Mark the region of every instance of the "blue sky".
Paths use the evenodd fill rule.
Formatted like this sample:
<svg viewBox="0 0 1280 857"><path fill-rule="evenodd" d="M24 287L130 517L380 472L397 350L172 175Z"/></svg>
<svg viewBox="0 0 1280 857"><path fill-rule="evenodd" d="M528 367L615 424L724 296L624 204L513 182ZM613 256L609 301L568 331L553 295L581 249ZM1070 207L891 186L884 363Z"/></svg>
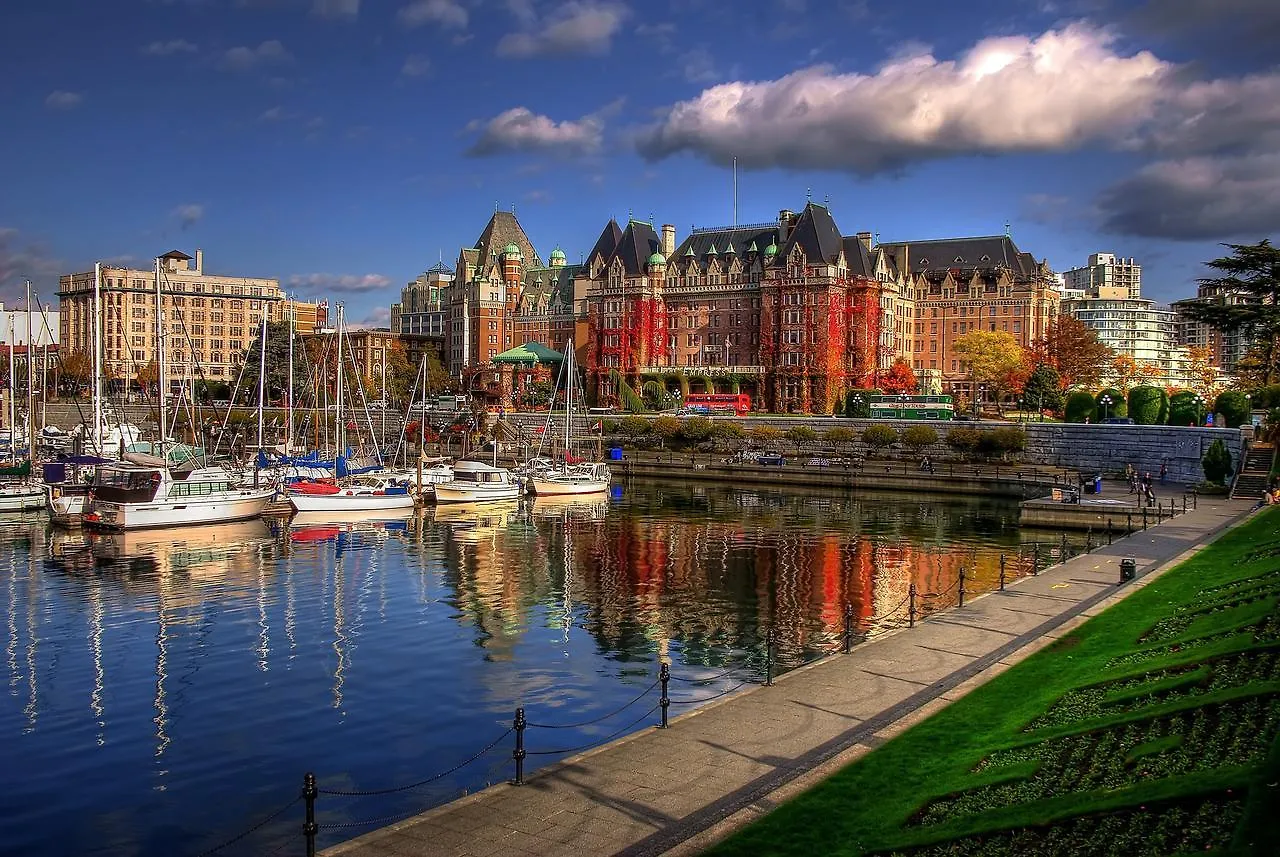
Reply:
<svg viewBox="0 0 1280 857"><path fill-rule="evenodd" d="M889 240L1000 233L1007 222L1018 244L1062 271L1101 249L1140 259L1147 296L1166 301L1189 295L1220 241L1255 242L1280 228L1280 71L1269 48L1280 42L1280 4L1270 0L1061 0L1037 2L869 0L779 0L728 4L699 0L575 0L7 0L0 32L0 277L0 298L13 301L28 276L45 301L53 300L58 272L89 269L95 259L148 261L168 249L204 250L207 271L276 278L301 297L344 301L350 318L379 323L406 280L477 238L495 206L514 210L544 256L559 244L573 261L589 248L610 215L675 223L679 231L731 222L733 157L739 160L738 222L770 221L780 209L828 199L842 232L872 231Z"/></svg>

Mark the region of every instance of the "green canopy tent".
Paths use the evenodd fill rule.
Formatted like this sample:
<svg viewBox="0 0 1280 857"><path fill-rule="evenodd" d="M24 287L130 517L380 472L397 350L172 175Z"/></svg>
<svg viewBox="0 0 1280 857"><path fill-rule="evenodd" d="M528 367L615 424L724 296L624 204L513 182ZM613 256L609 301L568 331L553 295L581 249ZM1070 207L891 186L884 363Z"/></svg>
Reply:
<svg viewBox="0 0 1280 857"><path fill-rule="evenodd" d="M549 365L558 365L564 361L564 355L536 342L527 342L492 357L492 363L519 366L531 366L540 364Z"/></svg>

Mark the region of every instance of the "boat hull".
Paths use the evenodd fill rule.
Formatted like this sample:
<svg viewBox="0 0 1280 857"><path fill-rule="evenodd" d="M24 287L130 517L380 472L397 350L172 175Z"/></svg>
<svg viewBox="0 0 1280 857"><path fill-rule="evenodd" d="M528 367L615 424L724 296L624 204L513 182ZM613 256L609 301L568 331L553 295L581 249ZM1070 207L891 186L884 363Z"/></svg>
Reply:
<svg viewBox="0 0 1280 857"><path fill-rule="evenodd" d="M290 494L288 499L298 513L321 512L401 510L414 508L414 497L410 494L379 495L369 494L345 494L340 492L333 494Z"/></svg>
<svg viewBox="0 0 1280 857"><path fill-rule="evenodd" d="M43 509L46 505L44 489L37 486L15 486L0 488L0 512L18 512Z"/></svg>
<svg viewBox="0 0 1280 857"><path fill-rule="evenodd" d="M533 477L531 481L533 493L539 496L552 496L585 495L601 493L608 490L609 484L608 480L594 479L569 479L541 478Z"/></svg>
<svg viewBox="0 0 1280 857"><path fill-rule="evenodd" d="M520 495L520 486L515 483L475 483L459 484L455 482L445 482L434 485L436 503L477 503L493 501L518 499Z"/></svg>
<svg viewBox="0 0 1280 857"><path fill-rule="evenodd" d="M244 490L233 495L201 497L185 497L180 500L139 503L115 503L94 500L89 506L83 523L90 527L111 530L129 530L230 522L259 517L275 495L274 489Z"/></svg>

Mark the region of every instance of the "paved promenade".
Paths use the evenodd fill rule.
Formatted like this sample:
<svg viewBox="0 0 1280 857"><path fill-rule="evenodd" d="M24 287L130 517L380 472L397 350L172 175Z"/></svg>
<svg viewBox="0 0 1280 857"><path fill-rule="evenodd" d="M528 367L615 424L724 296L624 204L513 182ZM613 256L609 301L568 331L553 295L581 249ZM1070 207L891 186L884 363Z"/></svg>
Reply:
<svg viewBox="0 0 1280 857"><path fill-rule="evenodd" d="M1150 579L1142 576L1196 549L1203 540L1244 516L1253 502L1201 497L1199 508L970 602L964 607L935 615L914 628L897 631L779 677L772 687L756 686L677 719L668 730L649 729L538 772L522 787L500 785L326 850L325 855L357 857L400 855L446 857L694 854L1014 664ZM1118 586L1120 558L1135 558L1140 578L1134 583Z"/></svg>

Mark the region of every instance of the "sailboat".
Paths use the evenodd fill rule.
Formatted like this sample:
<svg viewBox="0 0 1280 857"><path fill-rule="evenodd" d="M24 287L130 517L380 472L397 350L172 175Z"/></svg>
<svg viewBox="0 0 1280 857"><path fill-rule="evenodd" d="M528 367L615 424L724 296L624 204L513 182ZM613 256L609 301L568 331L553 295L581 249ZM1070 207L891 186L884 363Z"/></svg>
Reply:
<svg viewBox="0 0 1280 857"><path fill-rule="evenodd" d="M297 512L317 512L340 513L350 510L367 511L412 509L416 503L408 480L396 474L368 473L360 476L351 477L338 483L326 481L301 481L290 484L287 489L289 501ZM344 450L344 423L343 308L339 303L337 310L337 372L336 411L338 450ZM344 462L341 453L338 460L338 474L343 476Z"/></svg>
<svg viewBox="0 0 1280 857"><path fill-rule="evenodd" d="M90 527L121 530L232 522L258 517L275 496L275 487L256 488L240 486L235 474L223 466L208 466L203 457L193 450L171 461L166 438L166 391L167 383L164 342L165 316L162 310L160 262L156 259L156 280L157 349L159 370L158 397L160 435L156 448L160 455L125 453L123 462L98 466L83 522Z"/></svg>
<svg viewBox="0 0 1280 857"><path fill-rule="evenodd" d="M14 347L9 345L9 467L0 468L0 476L6 480L0 483L0 512L25 511L43 508L45 504L45 494L42 486L30 481L32 464L31 455L33 451L28 443L27 457L19 462L16 445L17 425L14 393L16 389ZM27 423L29 436L32 417L32 364L30 352L30 284L28 280L27 285L28 349L27 394ZM13 315L9 315L9 342L14 342ZM8 481L16 477L22 481Z"/></svg>
<svg viewBox="0 0 1280 857"><path fill-rule="evenodd" d="M600 493L608 490L611 475L608 466L602 462L587 462L574 457L572 450L572 430L574 411L574 389L576 385L576 377L573 364L574 346L571 340L565 348L564 376L565 382L565 422L563 454L561 462L549 470L534 473L530 479L533 492L538 495L583 495Z"/></svg>

